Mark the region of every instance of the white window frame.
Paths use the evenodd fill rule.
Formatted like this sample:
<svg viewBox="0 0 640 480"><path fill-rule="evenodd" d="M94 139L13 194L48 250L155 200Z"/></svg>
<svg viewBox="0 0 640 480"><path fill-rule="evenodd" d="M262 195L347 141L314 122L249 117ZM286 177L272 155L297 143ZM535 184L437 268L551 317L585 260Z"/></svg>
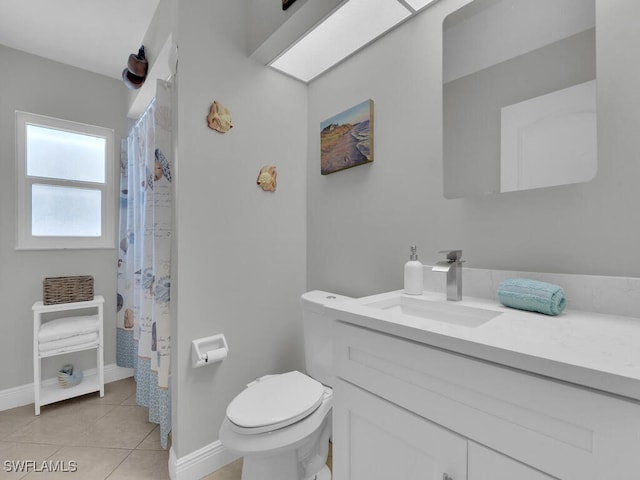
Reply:
<svg viewBox="0 0 640 480"><path fill-rule="evenodd" d="M91 125L25 112L16 111L16 169L17 183L16 220L16 250L80 249L115 248L115 228L114 143L114 130L102 127ZM33 125L81 134L106 138L105 173L105 184L99 183L28 176L26 157L26 130L28 125ZM32 225L31 190L34 183L56 186L87 188L100 190L102 203L101 218L101 236L91 237L69 236L32 236Z"/></svg>

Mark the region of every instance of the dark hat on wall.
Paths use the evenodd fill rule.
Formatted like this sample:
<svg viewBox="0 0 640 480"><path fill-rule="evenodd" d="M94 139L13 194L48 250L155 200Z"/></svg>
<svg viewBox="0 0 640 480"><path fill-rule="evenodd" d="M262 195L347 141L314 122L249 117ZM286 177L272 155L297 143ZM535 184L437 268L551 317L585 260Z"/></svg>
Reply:
<svg viewBox="0 0 640 480"><path fill-rule="evenodd" d="M126 86L131 89L139 89L145 81L148 68L148 62L145 56L144 46L141 46L137 55L133 54L129 55L127 66L123 71L122 77Z"/></svg>
<svg viewBox="0 0 640 480"><path fill-rule="evenodd" d="M126 67L122 72L122 77L125 84L129 89L139 89L145 81L145 77L140 77L131 73Z"/></svg>

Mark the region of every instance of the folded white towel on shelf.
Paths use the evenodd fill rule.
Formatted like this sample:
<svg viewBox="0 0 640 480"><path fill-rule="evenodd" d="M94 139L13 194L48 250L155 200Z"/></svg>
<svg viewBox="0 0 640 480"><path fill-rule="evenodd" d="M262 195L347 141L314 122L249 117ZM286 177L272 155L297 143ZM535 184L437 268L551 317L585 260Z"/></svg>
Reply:
<svg viewBox="0 0 640 480"><path fill-rule="evenodd" d="M61 318L44 322L40 327L38 334L38 341L42 343L95 332L99 331L99 319L97 315L92 315L88 316L81 316Z"/></svg>
<svg viewBox="0 0 640 480"><path fill-rule="evenodd" d="M87 333L89 334L76 335L66 338L39 343L39 351L42 353L57 350L75 348L79 346L89 346L98 342L99 336L97 332Z"/></svg>

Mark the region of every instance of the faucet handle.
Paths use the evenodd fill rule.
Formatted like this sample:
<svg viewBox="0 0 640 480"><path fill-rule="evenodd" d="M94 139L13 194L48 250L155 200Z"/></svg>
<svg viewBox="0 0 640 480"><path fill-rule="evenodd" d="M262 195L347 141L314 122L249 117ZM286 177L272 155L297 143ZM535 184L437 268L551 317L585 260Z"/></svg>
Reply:
<svg viewBox="0 0 640 480"><path fill-rule="evenodd" d="M451 263L461 261L462 255L462 250L443 250L438 252L438 253L442 253L446 254L447 261Z"/></svg>

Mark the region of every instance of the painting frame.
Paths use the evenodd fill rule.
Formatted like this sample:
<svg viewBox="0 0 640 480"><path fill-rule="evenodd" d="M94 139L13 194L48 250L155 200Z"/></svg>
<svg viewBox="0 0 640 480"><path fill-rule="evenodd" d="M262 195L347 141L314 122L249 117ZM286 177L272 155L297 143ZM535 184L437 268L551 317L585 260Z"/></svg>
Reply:
<svg viewBox="0 0 640 480"><path fill-rule="evenodd" d="M296 0L282 0L282 9L283 11L288 9Z"/></svg>
<svg viewBox="0 0 640 480"><path fill-rule="evenodd" d="M374 138L374 103L372 99L368 99L349 108L335 115L320 123L321 169L321 174L326 175L365 164L373 162L374 158L373 142Z"/></svg>

